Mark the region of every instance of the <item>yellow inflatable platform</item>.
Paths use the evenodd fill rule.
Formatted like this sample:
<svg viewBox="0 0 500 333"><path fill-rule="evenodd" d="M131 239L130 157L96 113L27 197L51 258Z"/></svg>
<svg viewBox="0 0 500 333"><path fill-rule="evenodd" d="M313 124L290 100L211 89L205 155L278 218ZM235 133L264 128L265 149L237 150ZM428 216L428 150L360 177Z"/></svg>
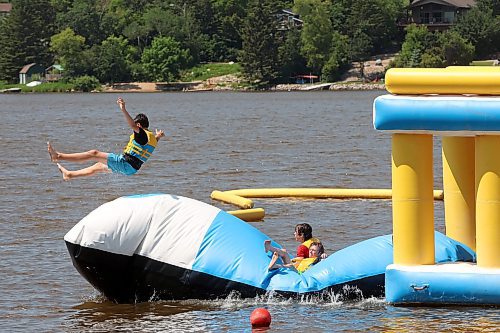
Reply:
<svg viewBox="0 0 500 333"><path fill-rule="evenodd" d="M404 94L411 95L434 94L455 95L459 94L488 95L500 95L500 67L451 66L446 68L393 68L388 70L385 77L385 84L387 91L393 94Z"/></svg>

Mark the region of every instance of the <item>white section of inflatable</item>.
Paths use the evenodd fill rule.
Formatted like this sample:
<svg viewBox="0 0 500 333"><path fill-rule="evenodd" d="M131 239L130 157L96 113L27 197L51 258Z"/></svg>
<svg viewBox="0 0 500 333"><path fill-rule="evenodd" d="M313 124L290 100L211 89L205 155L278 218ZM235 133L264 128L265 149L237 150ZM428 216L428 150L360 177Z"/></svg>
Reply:
<svg viewBox="0 0 500 333"><path fill-rule="evenodd" d="M195 259L207 230L218 213L220 209L189 198L170 195L153 195L149 196L141 196L140 206L137 205L137 196L119 198L101 206L89 214L68 232L64 238L67 242L116 254L129 255L137 254L180 267L190 269Z"/></svg>
<svg viewBox="0 0 500 333"><path fill-rule="evenodd" d="M153 219L150 224L150 228L140 247L136 253L158 261L184 268L191 269L205 235L212 222L220 211L220 209L198 201L189 198L166 195L161 197L162 201L158 203L156 211L151 212Z"/></svg>

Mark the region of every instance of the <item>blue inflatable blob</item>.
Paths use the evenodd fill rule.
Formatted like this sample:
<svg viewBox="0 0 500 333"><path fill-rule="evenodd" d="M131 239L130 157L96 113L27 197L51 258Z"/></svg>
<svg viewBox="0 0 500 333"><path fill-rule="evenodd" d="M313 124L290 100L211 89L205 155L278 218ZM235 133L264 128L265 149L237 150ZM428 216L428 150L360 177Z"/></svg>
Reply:
<svg viewBox="0 0 500 333"><path fill-rule="evenodd" d="M376 237L345 248L332 254L301 274L286 268L268 271L268 267L272 254L264 250L264 240L272 239L247 223L213 206L188 198L164 194L122 197L100 206L83 219L68 232L64 238L74 265L81 275L108 298L116 302L134 302L155 299L219 298L235 292L242 297L253 297L271 291L286 295L296 295L337 292L349 285L357 290L356 297L384 296L384 276L386 267L393 262L392 235ZM436 262L475 261L475 253L468 247L436 232ZM275 247L281 246L272 241Z"/></svg>

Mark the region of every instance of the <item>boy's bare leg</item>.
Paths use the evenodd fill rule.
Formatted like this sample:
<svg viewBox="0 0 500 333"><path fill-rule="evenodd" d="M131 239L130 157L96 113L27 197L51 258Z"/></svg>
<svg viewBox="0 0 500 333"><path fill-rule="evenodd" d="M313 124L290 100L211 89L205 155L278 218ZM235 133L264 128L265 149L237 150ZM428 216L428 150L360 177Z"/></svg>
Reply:
<svg viewBox="0 0 500 333"><path fill-rule="evenodd" d="M270 251L273 252L278 252L280 256L284 255L285 252L286 254L286 250L284 249L280 249L275 247L271 245L271 240L265 240L264 243L265 251L266 253Z"/></svg>
<svg viewBox="0 0 500 333"><path fill-rule="evenodd" d="M97 173L102 172L110 172L106 164L104 164L99 162L87 168L86 168L74 171L70 171L63 167L61 164L57 163L57 165L59 169L62 174L65 181L69 181L70 179L80 177L91 176Z"/></svg>
<svg viewBox="0 0 500 333"><path fill-rule="evenodd" d="M83 162L91 160L94 161L99 162L106 165L107 163L108 153L103 152L96 150L90 150L85 152L77 153L62 153L55 150L49 142L47 142L47 148L52 162L57 162L63 160L77 162Z"/></svg>
<svg viewBox="0 0 500 333"><path fill-rule="evenodd" d="M290 256L286 250L287 249L283 249L283 255L281 255L281 257L285 266L292 265L294 264L292 262Z"/></svg>
<svg viewBox="0 0 500 333"><path fill-rule="evenodd" d="M274 252L269 265L268 268L270 270L282 267L286 267L289 268L294 267L290 257L288 253L287 254L286 249L280 249L280 251L278 251ZM281 258L283 262L283 265L277 264L276 263L279 257L280 258Z"/></svg>
<svg viewBox="0 0 500 333"><path fill-rule="evenodd" d="M281 267L281 265L276 264L277 259L278 261L279 255L277 252L274 252L270 262L268 266L268 270L270 270L275 269Z"/></svg>

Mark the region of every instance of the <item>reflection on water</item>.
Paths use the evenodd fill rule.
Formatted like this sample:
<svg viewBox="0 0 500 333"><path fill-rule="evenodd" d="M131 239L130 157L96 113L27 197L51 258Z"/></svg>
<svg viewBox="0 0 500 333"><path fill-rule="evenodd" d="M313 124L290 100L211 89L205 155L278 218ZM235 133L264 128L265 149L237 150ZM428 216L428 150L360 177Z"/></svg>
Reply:
<svg viewBox="0 0 500 333"><path fill-rule="evenodd" d="M308 297L300 298L284 298L271 294L252 299L243 299L233 296L223 299L210 301L204 300L188 300L177 302L151 302L129 305L117 305L105 301L95 302L86 302L74 308L79 311L69 318L74 329L88 330L94 332L111 328L116 331L160 332L164 331L185 332L218 332L222 331L241 332L289 332L296 331L297 327L306 328L311 332L428 332L498 332L500 318L497 308L475 308L453 307L442 308L426 307L393 307L388 305L381 299L370 298L357 301L328 301L323 298ZM249 323L250 314L256 307L266 307L272 315L272 323L269 329L251 331Z"/></svg>
<svg viewBox="0 0 500 333"><path fill-rule="evenodd" d="M161 192L191 197L230 211L235 207L210 200L211 191L245 188L292 187L390 188L390 135L375 132L372 127L371 113L373 100L381 92L319 92L315 93L294 93L128 94L124 96L130 113L145 112L149 117L153 127L165 129L167 137L161 141L154 155L136 176L101 175L94 178L63 182L57 168L49 161L46 149L47 139L62 151L80 151L94 148L116 152L123 148L130 132L115 103L118 94L46 94L0 95L0 112L4 125L0 135L5 143L0 176L1 191L0 220L0 325L2 331L133 332L251 332L249 317L254 308L266 306L274 317L269 332L288 332L302 330L309 332L397 332L420 331L495 332L500 322L497 308L394 308L378 298L346 303L338 294L323 298L284 299L271 294L259 298L243 300L234 295L225 299L210 301L192 300L118 305L105 301L73 268L63 240L65 233L82 218L99 205L124 195ZM308 222L313 226L315 235L321 238L329 253L365 239L391 233L391 200L332 200L254 199L255 205L266 209L265 222L253 224L288 249L294 249L293 231L296 223ZM435 140L435 188L441 188L441 161L439 140ZM443 230L443 208L441 202L435 202L436 229ZM66 163L67 168L76 168L80 165Z"/></svg>
<svg viewBox="0 0 500 333"><path fill-rule="evenodd" d="M443 308L426 307L418 308L392 308L389 316L383 318L381 326L372 327L374 331L395 332L475 332L499 332L500 318L498 308L483 308L479 307L475 308L457 307L449 307ZM444 316L447 320L442 320Z"/></svg>

